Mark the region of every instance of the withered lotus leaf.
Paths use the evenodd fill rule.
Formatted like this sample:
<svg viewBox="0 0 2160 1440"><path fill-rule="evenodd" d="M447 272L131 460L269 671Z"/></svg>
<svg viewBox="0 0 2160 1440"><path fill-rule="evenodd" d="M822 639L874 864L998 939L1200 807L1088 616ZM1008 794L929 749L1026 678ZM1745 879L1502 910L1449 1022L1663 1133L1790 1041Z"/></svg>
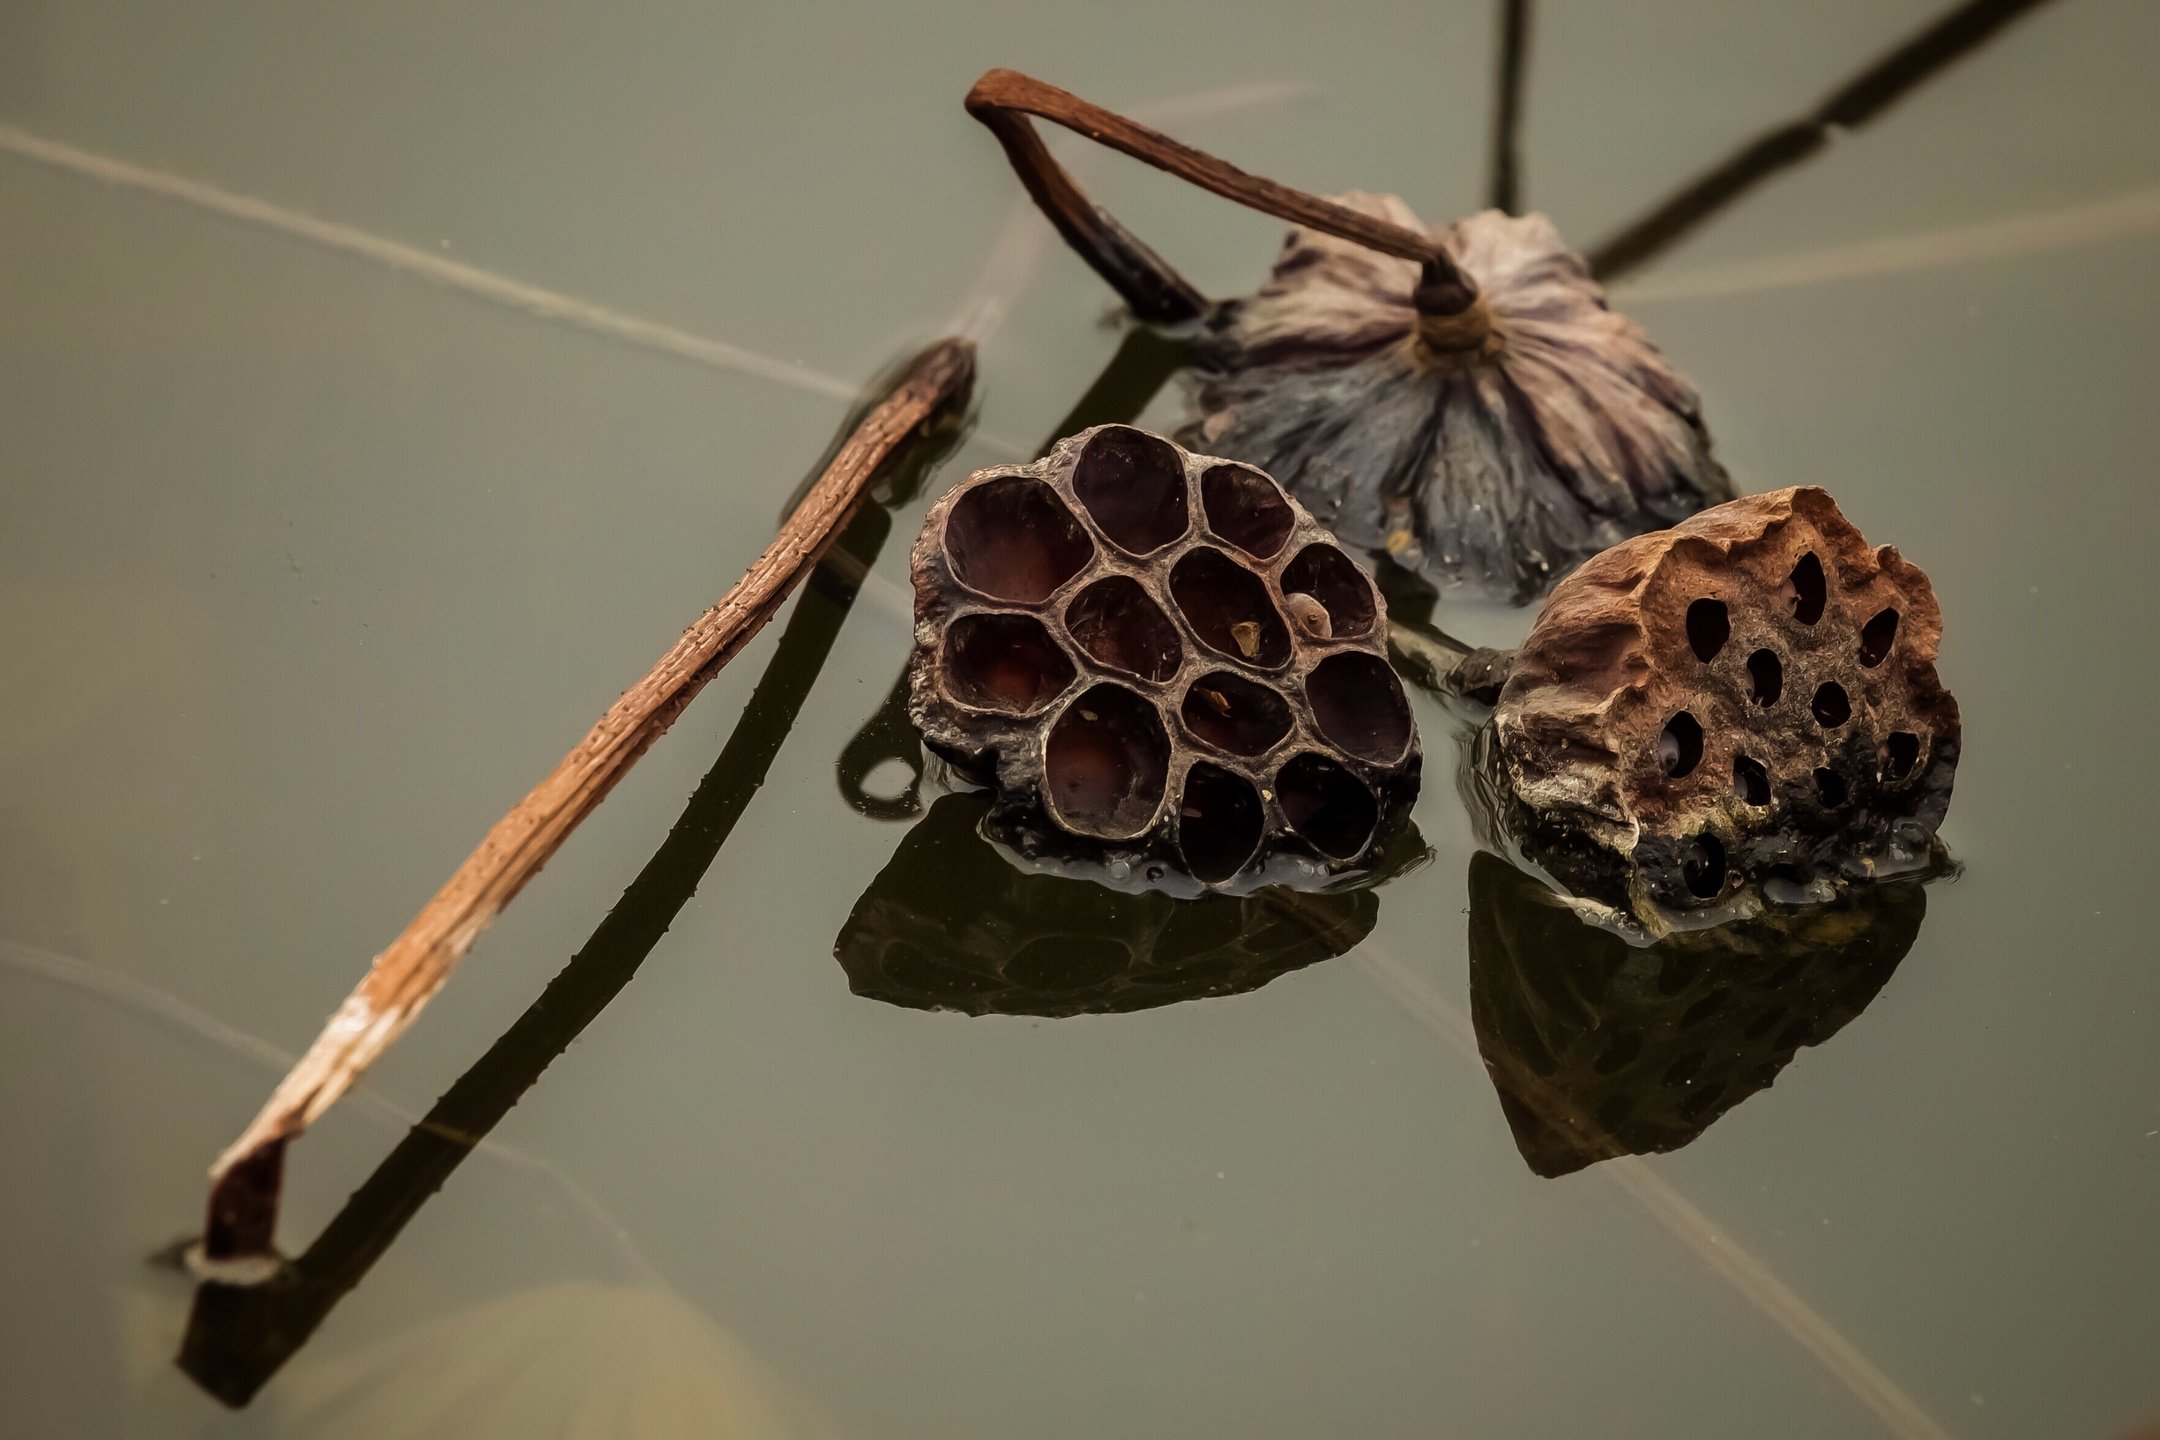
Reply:
<svg viewBox="0 0 2160 1440"><path fill-rule="evenodd" d="M1612 310L1588 268L1545 217L1488 211L1430 232L1477 293L1452 314L1420 292L1421 265L1302 225L1293 229L1260 291L1213 307L1198 345L1198 418L1179 438L1268 471L1349 546L1390 557L1443 587L1530 600L1577 563L1632 535L1674 523L1733 494L1726 473L1712 457L1696 393L1632 320ZM1426 229L1406 204L1393 196L1352 193L1335 202L1406 229Z"/></svg>

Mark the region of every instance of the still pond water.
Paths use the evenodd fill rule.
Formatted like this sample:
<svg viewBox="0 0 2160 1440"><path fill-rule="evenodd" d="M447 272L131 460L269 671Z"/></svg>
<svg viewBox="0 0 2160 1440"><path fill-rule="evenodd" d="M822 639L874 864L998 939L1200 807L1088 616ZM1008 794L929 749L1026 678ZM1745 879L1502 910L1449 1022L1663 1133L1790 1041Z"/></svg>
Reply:
<svg viewBox="0 0 2160 1440"><path fill-rule="evenodd" d="M339 1246L346 1287L245 1410L227 1410L175 1367L191 1286L157 1256L196 1225L205 1169L361 970L482 832L757 550L863 384L904 349L965 323L983 340L977 423L924 488L1034 451L1118 348L1105 291L1036 221L960 95L988 65L1024 67L1296 184L1397 190L1426 216L1467 212L1483 195L1497 6L1127 5L286 5L19 0L0 8L0 779L0 1430L18 1436L1098 1436L2115 1437L2160 1418L2160 970L2153 929L2160 332L2160 10L2136 0L2055 0L1808 164L1772 181L1614 291L1699 385L1724 458L1744 490L1815 482L1931 573L1948 619L1941 673L1963 702L1967 746L1946 837L1963 869L1893 919L1918 932L1871 1002L1685 1148L1541 1178L1481 1064L1471 934L1506 897L1449 781L1458 722L1421 698L1431 777L1414 817L1428 854L1350 917L1356 948L1233 997L1079 1019L933 1013L855 994L834 942L889 862L905 886L997 884L930 846L967 828L935 809L916 831L845 802L837 759L882 702L908 642L904 552L927 499L904 504L851 613L812 613L773 675L815 684L752 709L734 762L714 766L782 639L777 625L729 668L513 908L367 1087L294 1149L283 1240ZM1525 200L1589 243L1932 18L1939 0L1554 0L1538 5L1522 136ZM645 955L634 977L432 1196L455 1144L405 1128L493 1046L574 952ZM1096 154L1083 160L1098 195L1215 294L1249 287L1280 227ZM1453 606L1440 619L1481 642L1518 640L1524 612ZM692 805L648 885L672 899L595 932ZM699 805L745 808L709 869L695 841ZM480 274L557 296L496 304ZM760 788L740 752L784 737Z"/></svg>

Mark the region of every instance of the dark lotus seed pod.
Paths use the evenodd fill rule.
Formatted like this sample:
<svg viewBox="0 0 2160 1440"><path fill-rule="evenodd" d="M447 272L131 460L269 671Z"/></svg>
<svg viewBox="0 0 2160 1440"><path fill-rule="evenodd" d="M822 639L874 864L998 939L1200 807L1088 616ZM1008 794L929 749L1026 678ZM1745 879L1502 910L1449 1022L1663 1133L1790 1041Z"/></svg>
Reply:
<svg viewBox="0 0 2160 1440"><path fill-rule="evenodd" d="M1378 897L1370 888L1304 894L1272 889L1244 896L1212 895L1184 901L1156 892L1124 893L1088 881L1022 870L978 833L988 806L979 794L948 794L937 799L857 902L834 946L854 994L908 1008L1051 1017L1124 1012L1251 991L1293 970L1344 954L1365 938L1377 921ZM1412 830L1391 841L1383 870L1423 855Z"/></svg>
<svg viewBox="0 0 2160 1440"><path fill-rule="evenodd" d="M1507 788L1521 811L1511 826L1528 853L1570 891L1640 915L1728 903L1759 882L1822 890L1835 878L1867 878L1925 866L1949 802L1960 745L1959 707L1935 674L1942 619L1927 577L1890 547L1871 549L1823 490L1803 487L1729 501L1670 530L1634 538L1595 557L1555 589L1518 653L1490 726Z"/></svg>
<svg viewBox="0 0 2160 1440"><path fill-rule="evenodd" d="M917 622L909 711L931 747L998 793L992 827L1031 860L1078 862L1111 884L1185 892L1285 884L1309 888L1366 863L1388 823L1415 793L1421 756L1409 703L1385 656L1385 603L1367 575L1266 475L1124 426L1101 426L1065 440L1037 464L977 471L933 506L912 557Z"/></svg>
<svg viewBox="0 0 2160 1440"><path fill-rule="evenodd" d="M1631 319L1609 308L1587 265L1544 217L1485 212L1432 231L1478 294L1462 308L1439 313L1421 289L1420 265L1305 227L1293 229L1260 291L1216 307L1199 343L1199 417L1180 439L1268 470L1347 544L1387 555L1441 585L1529 601L1575 564L1632 535L1676 521L1732 496L1731 482L1712 456L1695 391ZM1426 227L1393 195L1348 194L1335 202L1412 231Z"/></svg>
<svg viewBox="0 0 2160 1440"><path fill-rule="evenodd" d="M1826 904L1779 908L1709 929L1675 932L1643 947L1586 920L1545 885L1487 852L1477 853L1470 866L1469 976L1472 1020L1482 1056L1524 1160L1539 1176L1561 1176L1615 1155L1669 1152L1693 1141L1724 1113L1772 1083L1801 1047L1823 1043L1859 1015L1883 987L1916 940L1927 904L1918 878L1853 887Z"/></svg>

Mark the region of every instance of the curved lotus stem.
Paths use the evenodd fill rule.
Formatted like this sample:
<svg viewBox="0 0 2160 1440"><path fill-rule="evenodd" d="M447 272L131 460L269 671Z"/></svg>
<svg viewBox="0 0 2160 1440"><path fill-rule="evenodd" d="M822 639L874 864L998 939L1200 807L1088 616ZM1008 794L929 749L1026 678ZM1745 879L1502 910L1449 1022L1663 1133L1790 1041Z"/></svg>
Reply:
<svg viewBox="0 0 2160 1440"><path fill-rule="evenodd" d="M1049 152L1028 117L1042 118L1249 208L1423 265L1420 306L1446 316L1475 305L1479 292L1442 245L1427 234L1395 225L1248 172L1026 74L994 68L977 81L966 98L967 111L995 133L1024 186L1064 239L1112 286L1141 319L1160 324L1180 324L1199 318L1209 303L1190 283L1088 197Z"/></svg>

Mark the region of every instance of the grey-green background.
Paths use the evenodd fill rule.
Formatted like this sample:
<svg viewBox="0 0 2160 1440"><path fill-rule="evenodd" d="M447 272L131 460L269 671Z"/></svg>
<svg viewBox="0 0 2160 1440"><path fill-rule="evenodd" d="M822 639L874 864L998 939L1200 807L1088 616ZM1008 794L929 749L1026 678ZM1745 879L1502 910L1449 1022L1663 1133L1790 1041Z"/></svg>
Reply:
<svg viewBox="0 0 2160 1440"><path fill-rule="evenodd" d="M144 1257L196 1222L204 1168L276 1076L249 1037L294 1051L474 840L752 557L861 382L989 297L979 431L935 483L1038 443L1116 347L1104 288L1017 212L1018 186L959 98L987 65L1024 67L1295 184L1396 190L1435 219L1481 203L1494 5L379 3L11 1L0 5L0 1348L0 1430L25 1436L827 1434L845 1436L2112 1436L2160 1412L2160 978L2151 929L2160 260L2160 9L2138 0L2058 0L1884 118L1761 192L1616 294L1692 376L1743 489L1817 482L1934 576L1968 736L1948 837L1967 872L1934 891L1921 941L1872 1009L1685 1150L1625 1173L1533 1178L1462 1035L1467 824L1445 775L1445 717L1420 709L1437 768L1416 813L1434 862L1387 889L1366 946L1246 996L1122 1017L1043 1023L918 1014L851 997L831 940L901 833L841 804L833 762L904 653L904 544L893 543L748 818L658 952L248 1413L226 1414L171 1369L187 1287ZM1525 131L1527 200L1585 243L1936 13L1938 0L1549 0L1539 5ZM304 1243L400 1132L533 998L657 845L770 655L769 634L723 675L507 915L366 1089L294 1151L286 1237ZM28 157L43 141L349 228L779 361L757 374L600 338L281 231ZM1217 294L1251 285L1280 226L1092 154L1085 173L1130 224ZM1775 1285L1739 1287L1657 1216L1675 1195ZM1819 1323L1899 1394L1887 1400L1799 1343ZM1507 640L1526 616L1457 609L1442 619Z"/></svg>

